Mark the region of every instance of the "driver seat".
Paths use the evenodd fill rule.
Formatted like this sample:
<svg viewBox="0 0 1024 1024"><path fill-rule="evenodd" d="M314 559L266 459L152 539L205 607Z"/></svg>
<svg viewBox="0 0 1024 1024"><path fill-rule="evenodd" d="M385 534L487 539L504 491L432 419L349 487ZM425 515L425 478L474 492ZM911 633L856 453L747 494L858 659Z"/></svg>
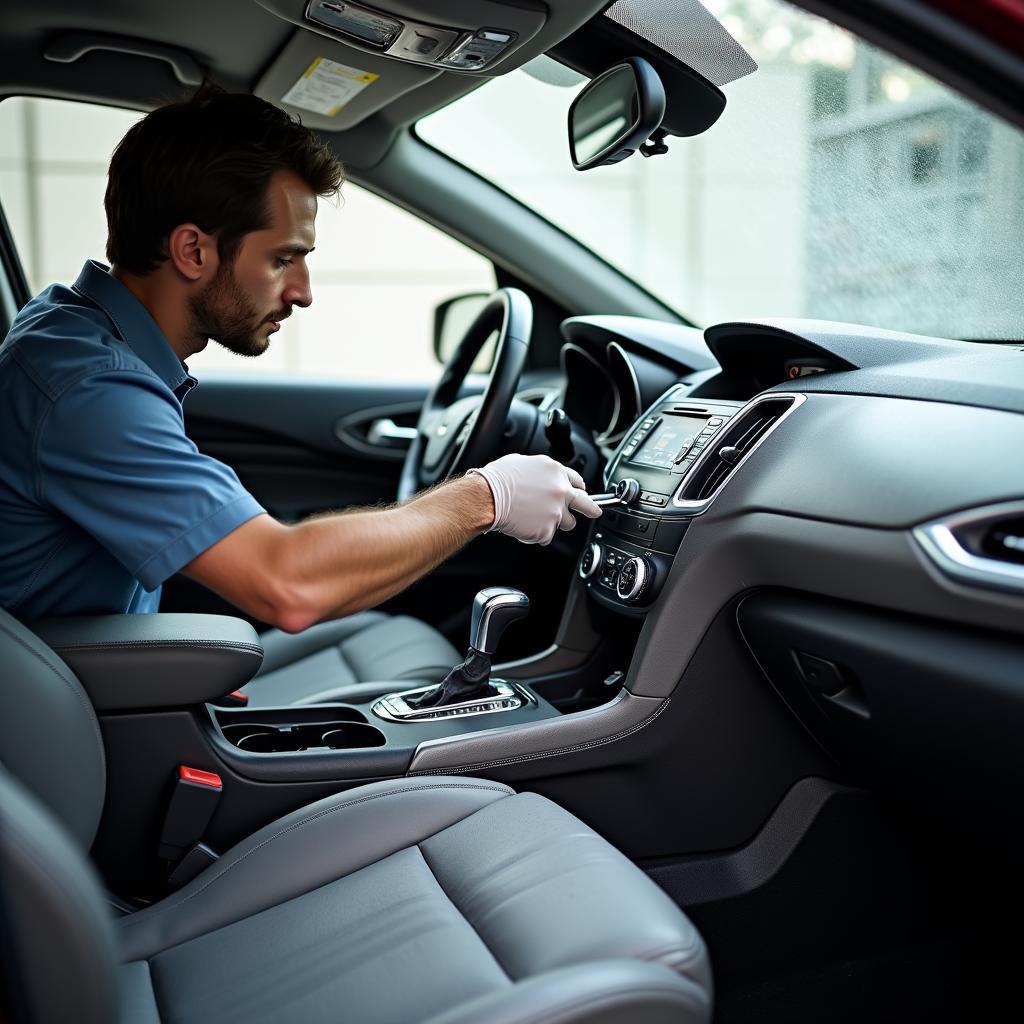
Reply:
<svg viewBox="0 0 1024 1024"><path fill-rule="evenodd" d="M265 657L259 673L243 688L251 707L366 700L383 693L439 682L463 656L437 629L411 616L387 614L379 611L363 611L337 620L321 623L293 635L274 628L260 635Z"/></svg>

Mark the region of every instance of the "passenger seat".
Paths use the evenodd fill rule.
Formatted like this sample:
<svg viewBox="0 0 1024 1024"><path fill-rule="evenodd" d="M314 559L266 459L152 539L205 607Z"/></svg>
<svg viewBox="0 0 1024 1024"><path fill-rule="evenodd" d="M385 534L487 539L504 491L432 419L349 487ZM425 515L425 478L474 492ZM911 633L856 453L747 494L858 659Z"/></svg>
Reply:
<svg viewBox="0 0 1024 1024"><path fill-rule="evenodd" d="M143 1024L209 1022L524 1024L705 1022L711 1018L711 978L704 943L688 919L642 872L580 821L545 798L481 779L437 776L386 780L328 797L272 823L232 849L182 889L154 906L114 919L86 853L94 838L104 801L105 771L98 721L77 679L57 656L11 617L0 611L0 702L0 874L0 931L5 941L4 1003L10 1021Z"/></svg>

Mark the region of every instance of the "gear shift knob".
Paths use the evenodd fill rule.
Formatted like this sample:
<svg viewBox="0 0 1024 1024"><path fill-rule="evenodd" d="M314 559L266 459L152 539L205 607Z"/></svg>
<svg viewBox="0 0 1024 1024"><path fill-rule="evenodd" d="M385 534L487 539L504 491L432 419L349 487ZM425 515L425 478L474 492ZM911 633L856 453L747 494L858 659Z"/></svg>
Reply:
<svg viewBox="0 0 1024 1024"><path fill-rule="evenodd" d="M529 611L529 598L522 592L513 588L495 586L482 589L477 594L473 605L471 621L470 646L477 651L489 656L494 653L505 629L513 622L525 617Z"/></svg>

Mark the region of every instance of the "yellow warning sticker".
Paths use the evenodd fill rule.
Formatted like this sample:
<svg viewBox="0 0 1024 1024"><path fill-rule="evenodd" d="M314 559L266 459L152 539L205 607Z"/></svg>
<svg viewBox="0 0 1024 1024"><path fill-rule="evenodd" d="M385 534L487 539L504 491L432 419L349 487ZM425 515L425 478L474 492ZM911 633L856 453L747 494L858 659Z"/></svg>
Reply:
<svg viewBox="0 0 1024 1024"><path fill-rule="evenodd" d="M334 116L361 91L377 79L379 75L342 64L319 56L312 62L303 75L282 98L282 102L298 108L327 116Z"/></svg>

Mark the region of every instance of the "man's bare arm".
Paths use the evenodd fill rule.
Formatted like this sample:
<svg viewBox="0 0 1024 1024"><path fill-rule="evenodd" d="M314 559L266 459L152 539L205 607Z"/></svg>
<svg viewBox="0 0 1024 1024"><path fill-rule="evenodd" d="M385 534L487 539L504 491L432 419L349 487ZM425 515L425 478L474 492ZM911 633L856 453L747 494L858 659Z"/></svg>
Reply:
<svg viewBox="0 0 1024 1024"><path fill-rule="evenodd" d="M470 475L442 485L401 506L314 517L295 525L284 525L265 514L248 521L186 565L182 572L212 589L253 616L289 632L298 632L317 622L339 617L379 604L435 567L493 524L495 508L490 487L482 476Z"/></svg>

